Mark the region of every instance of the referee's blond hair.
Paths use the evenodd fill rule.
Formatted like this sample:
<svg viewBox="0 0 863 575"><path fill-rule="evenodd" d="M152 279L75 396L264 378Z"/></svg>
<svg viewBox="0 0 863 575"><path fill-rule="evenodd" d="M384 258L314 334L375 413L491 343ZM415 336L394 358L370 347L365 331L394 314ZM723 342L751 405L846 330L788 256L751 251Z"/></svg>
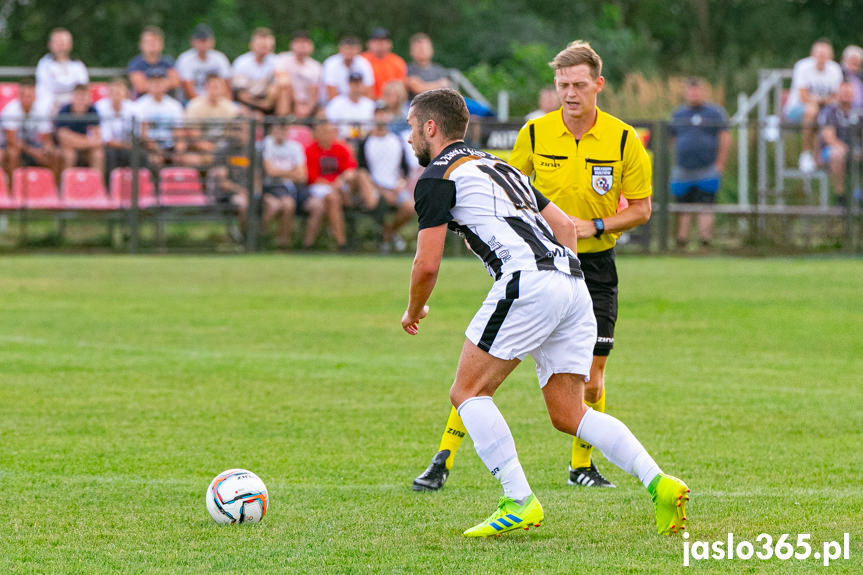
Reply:
<svg viewBox="0 0 863 575"><path fill-rule="evenodd" d="M572 42L563 50L559 52L549 64L550 67L556 71L560 69L581 65L583 64L589 66L591 77L595 80L599 78L602 72L602 61L599 55L592 48L589 43L581 40L577 40Z"/></svg>

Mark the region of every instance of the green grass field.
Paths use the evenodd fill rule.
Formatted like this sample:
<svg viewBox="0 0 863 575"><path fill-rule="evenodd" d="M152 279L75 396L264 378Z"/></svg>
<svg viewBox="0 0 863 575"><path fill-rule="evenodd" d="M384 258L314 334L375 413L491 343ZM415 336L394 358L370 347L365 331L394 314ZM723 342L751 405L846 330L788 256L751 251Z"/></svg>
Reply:
<svg viewBox="0 0 863 575"><path fill-rule="evenodd" d="M850 532L852 557L823 568L818 560L709 560L682 567L683 539L655 536L650 500L639 483L599 457L599 466L619 489L595 491L565 485L569 440L549 424L531 365L519 366L496 399L509 421L528 477L547 512L543 527L490 540L466 540L460 533L491 512L501 491L466 440L446 489L433 495L412 493L410 483L434 453L449 408L447 395L465 327L491 282L475 259L447 259L419 337L405 336L398 324L406 302L410 259L362 257L24 257L0 258L0 484L4 501L0 532L0 573L750 573L863 573L863 262L852 260L619 258L622 293L615 351L607 375L608 411L627 423L665 470L685 479L693 489L687 523L693 540L743 539L809 533L815 549ZM207 515L203 493L214 474L235 466L256 471L270 488L271 508L262 524L219 528Z"/></svg>

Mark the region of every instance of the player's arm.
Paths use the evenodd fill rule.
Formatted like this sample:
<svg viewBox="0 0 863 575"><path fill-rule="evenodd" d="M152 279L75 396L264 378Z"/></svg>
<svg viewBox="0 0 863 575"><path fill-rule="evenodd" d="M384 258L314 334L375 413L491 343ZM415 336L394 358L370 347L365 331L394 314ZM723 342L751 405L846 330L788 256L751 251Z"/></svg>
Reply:
<svg viewBox="0 0 863 575"><path fill-rule="evenodd" d="M403 315L401 323L404 331L411 335L416 335L418 331L418 322L426 316L429 309L426 303L431 295L437 279L443 253L447 230L447 224L437 226L420 230L418 234L417 249L411 272L410 293L408 306Z"/></svg>
<svg viewBox="0 0 863 575"><path fill-rule="evenodd" d="M572 219L553 203L546 200L547 204L541 209L540 214L549 225L556 239L577 255L577 237L576 226Z"/></svg>

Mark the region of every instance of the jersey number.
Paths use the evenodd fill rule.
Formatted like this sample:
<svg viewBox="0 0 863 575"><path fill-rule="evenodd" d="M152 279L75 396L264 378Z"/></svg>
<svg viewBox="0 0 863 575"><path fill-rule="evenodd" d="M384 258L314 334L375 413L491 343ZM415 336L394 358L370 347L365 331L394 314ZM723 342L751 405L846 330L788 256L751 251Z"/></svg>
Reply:
<svg viewBox="0 0 863 575"><path fill-rule="evenodd" d="M535 198L529 185L526 185L522 179L521 173L514 168L503 162L496 162L493 167L483 164L479 165L477 168L486 174L498 185L502 188L517 209L528 209L534 212L538 212Z"/></svg>

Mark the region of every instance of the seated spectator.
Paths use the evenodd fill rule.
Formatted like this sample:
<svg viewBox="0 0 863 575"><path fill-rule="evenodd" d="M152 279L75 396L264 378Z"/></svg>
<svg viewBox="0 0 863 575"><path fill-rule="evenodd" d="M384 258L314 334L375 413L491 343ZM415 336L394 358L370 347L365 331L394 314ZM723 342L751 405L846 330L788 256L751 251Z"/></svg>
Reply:
<svg viewBox="0 0 863 575"><path fill-rule="evenodd" d="M191 100L204 93L204 85L209 75L214 74L224 81L226 89L230 87L230 81L232 74L231 64L226 56L222 52L215 50L215 37L212 28L205 24L198 24L193 30L190 41L192 48L184 52L178 57L176 66L184 97L187 101Z"/></svg>
<svg viewBox="0 0 863 575"><path fill-rule="evenodd" d="M368 195L371 190L362 185L362 179L358 174L356 161L350 147L337 139L339 129L327 120L323 113L318 118L313 132L315 140L306 150L309 191L314 198L322 198L331 230L341 251L347 248L343 209L345 205L355 205L357 196L361 196L367 209L373 209L377 203L377 199Z"/></svg>
<svg viewBox="0 0 863 575"><path fill-rule="evenodd" d="M276 75L285 74L293 90L293 104L292 115L298 118L307 118L313 116L319 101L319 97L321 77L321 64L311 57L314 50L314 44L307 31L297 31L293 35L290 45L290 51L280 54L276 66Z"/></svg>
<svg viewBox="0 0 863 575"><path fill-rule="evenodd" d="M275 77L275 39L269 28L256 28L251 35L250 51L238 57L233 64L233 85L236 100L252 111L264 115L286 115L290 113L292 92L289 79L284 76Z"/></svg>
<svg viewBox="0 0 863 575"><path fill-rule="evenodd" d="M374 129L359 145L358 160L362 177L366 178L386 207L395 211L393 222L382 224L382 251L387 252L394 248L398 251L404 251L406 247L405 241L397 232L406 223L412 219L414 211L413 192L408 186L408 179L410 168L408 161L407 147L403 139L390 130L389 125L392 117L385 107L377 107L374 113Z"/></svg>
<svg viewBox="0 0 863 575"><path fill-rule="evenodd" d="M450 87L449 74L446 69L432 62L434 51L431 39L427 34L417 33L410 38L410 54L412 61L408 64L406 84L411 99L418 94L433 89Z"/></svg>
<svg viewBox="0 0 863 575"><path fill-rule="evenodd" d="M108 97L97 101L94 105L100 119L100 132L104 146L106 187L109 184L110 173L117 167L128 167L131 163L131 139L134 117L133 102L128 99L128 87L124 79L118 77L111 81L108 88Z"/></svg>
<svg viewBox="0 0 863 575"><path fill-rule="evenodd" d="M361 55L368 61L372 68L374 76L374 82L372 98L376 100L381 99L383 88L388 82L395 81L405 82L407 74L407 67L405 61L399 56L392 52L392 41L387 30L383 28L376 28L367 42L368 50Z"/></svg>
<svg viewBox="0 0 863 575"><path fill-rule="evenodd" d="M363 95L368 96L374 85L374 73L368 61L361 54L361 43L359 39L353 36L345 36L339 41L338 52L325 60L322 66L322 75L327 102L340 94L347 94L349 87L348 79L351 73L359 73L362 78L362 82L365 87Z"/></svg>
<svg viewBox="0 0 863 575"><path fill-rule="evenodd" d="M18 98L8 103L0 113L6 144L6 159L10 177L16 168L33 166L51 168L59 182L62 159L54 144L50 104L44 99L37 99L37 92L33 80L25 79L19 83Z"/></svg>
<svg viewBox="0 0 863 575"><path fill-rule="evenodd" d="M186 148L186 143L182 136L183 107L177 100L167 95L169 82L164 69L155 66L147 72L146 83L146 94L136 101L134 107L135 118L139 125L141 141L148 153L148 162L152 168L157 168L165 164L182 163Z"/></svg>
<svg viewBox="0 0 863 575"><path fill-rule="evenodd" d="M819 39L813 44L810 56L797 62L793 69L791 87L785 109L785 116L790 122L803 122L803 149L799 161L800 171L810 172L817 166L813 154L815 143L815 127L818 114L821 108L835 100L836 93L842 80L842 69L833 59L833 49L829 40Z"/></svg>
<svg viewBox="0 0 863 575"><path fill-rule="evenodd" d="M100 131L100 121L96 108L92 105L89 86L82 84L74 87L72 102L59 109L56 122L56 133L63 157L64 169L82 166L91 168L97 171L104 178L105 159L102 139Z"/></svg>
<svg viewBox="0 0 863 575"><path fill-rule="evenodd" d="M398 133L410 129L407 123L407 114L409 109L408 96L407 90L404 83L400 81L391 81L384 85L380 102L386 109L389 113L391 118L391 128Z"/></svg>
<svg viewBox="0 0 863 575"><path fill-rule="evenodd" d="M70 56L73 46L73 39L71 33L63 28L55 28L50 34L48 43L49 53L42 57L39 61L36 68L36 87L40 97L46 99L50 104L53 111L59 110L60 107L71 103L73 90L77 85L89 83L89 76L86 66L79 60L73 60Z"/></svg>
<svg viewBox="0 0 863 575"><path fill-rule="evenodd" d="M351 73L349 77L349 89L347 94L340 94L335 97L327 104L325 113L328 120L339 126L339 137L352 140L361 138L367 132L373 118L375 107L374 101L362 95L366 92L361 73Z"/></svg>
<svg viewBox="0 0 863 575"><path fill-rule="evenodd" d="M845 193L845 180L849 150L853 148L855 143L860 145L861 129L861 109L853 106L854 91L851 82L844 82L840 85L837 97L837 102L824 107L818 117L819 133L819 144L818 165L829 168L835 194L839 205L843 206L847 204L847 197Z"/></svg>
<svg viewBox="0 0 863 575"><path fill-rule="evenodd" d="M863 108L863 79L861 79L861 68L863 68L863 48L856 45L849 45L843 51L842 58L840 65L842 69L844 80L851 83L854 94L852 104L854 108Z"/></svg>
<svg viewBox="0 0 863 575"><path fill-rule="evenodd" d="M299 211L308 215L303 244L303 248L310 248L314 243L320 230L324 212L324 201L322 197L311 196L307 184L308 176L305 151L300 144L287 138L286 125L276 123L272 128L271 134L265 138L263 149L263 166L264 170L263 191L263 213L262 224L265 234L275 220L277 224L277 244L279 248L286 249L290 247L295 214Z"/></svg>
<svg viewBox="0 0 863 575"><path fill-rule="evenodd" d="M140 36L139 45L140 53L128 63L128 73L134 97L137 98L147 93L148 82L147 81L148 73L153 70L161 70L166 80L166 87L167 91L173 90L179 87L179 78L172 58L163 54L164 46L164 36L162 30L155 26L146 26Z"/></svg>
<svg viewBox="0 0 863 575"><path fill-rule="evenodd" d="M559 97L555 88L553 86L544 88L540 92L538 98L538 109L526 115L525 121L529 121L543 116L551 112L558 110L561 106Z"/></svg>

